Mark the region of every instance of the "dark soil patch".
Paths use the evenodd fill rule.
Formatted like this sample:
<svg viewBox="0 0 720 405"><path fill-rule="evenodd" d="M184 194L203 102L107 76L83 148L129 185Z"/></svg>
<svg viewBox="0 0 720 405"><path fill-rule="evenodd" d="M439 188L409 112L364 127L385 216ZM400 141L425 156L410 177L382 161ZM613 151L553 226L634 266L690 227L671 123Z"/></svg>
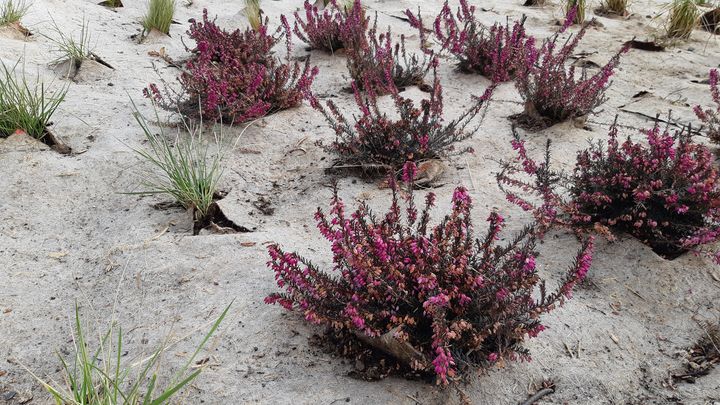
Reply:
<svg viewBox="0 0 720 405"><path fill-rule="evenodd" d="M672 260L676 259L689 251L674 244L663 241L643 241L643 243L650 247L656 254L667 260Z"/></svg>
<svg viewBox="0 0 720 405"><path fill-rule="evenodd" d="M43 135L39 140L50 147L52 149L61 154L68 155L72 154L72 149L67 145L62 142L50 131L46 129Z"/></svg>
<svg viewBox="0 0 720 405"><path fill-rule="evenodd" d="M703 29L711 33L716 34L720 34L720 8L716 8L702 15L701 20L701 25Z"/></svg>
<svg viewBox="0 0 720 405"><path fill-rule="evenodd" d="M390 376L397 376L411 380L418 380L433 383L435 376L431 373L412 369L407 365L384 352L362 342L353 334L346 332L339 332L328 328L323 335L313 335L310 339L311 344L318 346L325 352L349 359L353 369L347 373L351 378L367 381L377 381Z"/></svg>
<svg viewBox="0 0 720 405"><path fill-rule="evenodd" d="M105 0L97 4L99 5L110 8L120 8L124 7L124 6L121 0Z"/></svg>
<svg viewBox="0 0 720 405"><path fill-rule="evenodd" d="M599 7L594 10L594 13L598 16L609 18L625 19L631 14L626 10L622 13L618 13L614 11L608 9L604 7Z"/></svg>
<svg viewBox="0 0 720 405"><path fill-rule="evenodd" d="M217 233L229 233L252 232L252 230L240 225L238 225L229 219L227 217L216 202L213 202L210 206L206 215L200 219L195 219L193 226L193 235L199 235L201 230L205 229L209 229Z"/></svg>

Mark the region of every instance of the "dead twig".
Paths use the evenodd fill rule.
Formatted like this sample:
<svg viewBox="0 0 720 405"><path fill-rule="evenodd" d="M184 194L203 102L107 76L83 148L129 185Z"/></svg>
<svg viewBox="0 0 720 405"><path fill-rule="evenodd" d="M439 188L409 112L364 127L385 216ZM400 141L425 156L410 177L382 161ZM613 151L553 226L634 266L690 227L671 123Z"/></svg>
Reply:
<svg viewBox="0 0 720 405"><path fill-rule="evenodd" d="M548 387L549 388L544 388L534 394L526 400L520 403L520 405L531 405L535 403L542 398L546 396L555 392L554 388Z"/></svg>

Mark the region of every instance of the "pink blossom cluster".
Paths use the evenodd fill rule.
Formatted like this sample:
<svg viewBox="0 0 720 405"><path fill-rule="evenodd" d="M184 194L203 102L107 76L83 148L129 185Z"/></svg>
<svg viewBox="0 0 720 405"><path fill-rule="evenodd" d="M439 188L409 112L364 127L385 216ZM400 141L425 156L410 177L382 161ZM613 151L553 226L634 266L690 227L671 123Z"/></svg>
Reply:
<svg viewBox="0 0 720 405"><path fill-rule="evenodd" d="M493 86L489 87L482 96L475 98L468 109L457 118L449 123L444 123L442 87L436 73L436 58L433 63L434 82L428 99L424 99L417 105L412 99L401 96L398 89L392 85L387 87L394 101L396 114L389 114L378 107L378 96L370 82L371 78L365 77L364 93L357 82L353 83L355 101L359 110L359 114L354 115L355 122L351 123L331 100L326 103L327 107L323 106L316 96L310 92L306 92L306 97L314 108L322 113L335 131L336 139L328 149L339 156L338 163L344 166L350 165L357 166L363 165L390 170L400 170L407 161L418 161L443 157L453 152L455 144L472 136L472 132L465 129L487 105L494 90ZM386 69L386 75L390 76L391 72Z"/></svg>
<svg viewBox="0 0 720 405"><path fill-rule="evenodd" d="M695 114L705 127L706 133L710 140L717 144L720 143L720 99L719 74L717 69L711 69L709 76L709 81L712 99L715 104L714 109L704 109L698 105L694 107Z"/></svg>
<svg viewBox="0 0 720 405"><path fill-rule="evenodd" d="M436 375L438 383L448 384L474 366L486 367L503 360L529 359L529 353L521 344L527 338L536 336L545 328L539 317L562 304L571 295L572 287L585 277L592 258L592 240L586 240L555 292L548 292L541 284L536 268L535 233L533 227L527 227L507 245L497 245L505 220L495 212L488 217L489 227L483 239L475 239L470 213L473 203L466 189L458 187L452 196L452 211L436 226L430 227L430 211L434 204L434 194L428 194L421 210L416 207L411 186L406 193L404 210L401 204L398 188L392 177L390 181L393 194L391 207L385 215L375 216L364 202L355 212L347 213L343 202L335 189L329 215L318 209L315 216L320 232L331 244L334 265L333 274L326 273L295 253L287 253L277 245L269 246L270 259L268 265L274 272L278 286L285 291L269 295L264 301L302 312L309 322L328 326L342 335L362 334L373 339L394 330L394 338L404 341L424 355L426 361L410 366ZM404 166L403 178L411 182L417 170L413 162Z"/></svg>
<svg viewBox="0 0 720 405"><path fill-rule="evenodd" d="M363 89L368 85L376 92L380 94L392 93L394 88L399 88L423 84L424 77L432 66L433 57L425 54L421 58L414 54L409 54L406 49L404 34L396 43L392 39L392 33L389 27L386 32L378 32L377 15L372 26L369 26L369 17L366 17L361 8L350 10L346 23L341 29L341 36L347 55L347 65L350 76L357 86Z"/></svg>
<svg viewBox="0 0 720 405"><path fill-rule="evenodd" d="M567 16L564 26L554 35L544 41L540 49L533 47L523 47L523 62L515 74L515 84L525 104L525 109L517 121L522 125L529 128L544 128L569 119L586 117L606 101L605 93L610 84L610 79L619 64L621 55L629 51L629 45L623 46L595 75L589 75L584 67L579 75L573 65L569 65L568 61L584 36L588 27L584 24L577 34L570 36L561 47L558 42L561 34L565 32L574 19L577 8L573 8Z"/></svg>
<svg viewBox="0 0 720 405"><path fill-rule="evenodd" d="M312 48L332 53L345 47L342 36L343 31L347 31L346 24L360 24L350 29L358 28L363 33L367 30L368 20L363 17L361 5L359 0L354 1L351 7L338 5L337 0L330 0L321 11L316 5L312 5L309 0L304 2L305 17L304 21L297 11L295 17L294 33Z"/></svg>
<svg viewBox="0 0 720 405"><path fill-rule="evenodd" d="M475 7L468 4L467 0L461 0L457 13L453 13L447 1L439 14L434 21L431 33L440 44L442 51L446 51L453 55L458 61L458 66L461 71L479 73L495 82L503 82L511 80L523 63L523 56L534 48L535 39L527 35L524 28L525 17L510 26L509 21L505 24L497 23L488 28L477 20L475 16ZM422 44L427 46L427 34L420 15L415 15L408 9L406 14L411 25L419 30Z"/></svg>
<svg viewBox="0 0 720 405"><path fill-rule="evenodd" d="M172 94L161 92L157 85L150 85L145 91L145 96L154 98L164 108L180 112L189 117L238 123L264 116L277 111L298 106L302 101L304 92L310 88L318 70L310 67L309 60L302 67L298 62L280 61L271 49L285 36L289 59L290 49L290 26L282 17L282 25L275 33L269 33L268 18L256 30L250 29L227 32L208 19L207 10L203 10L203 21L192 21L187 35L197 43L178 80L182 90L175 98Z"/></svg>
<svg viewBox="0 0 720 405"><path fill-rule="evenodd" d="M513 163L504 165L504 169L498 176L498 181L510 201L529 211L533 211L538 221L548 228L554 225L562 225L581 231L590 227L605 233L612 239L611 229L627 232L648 245L661 255L672 258L686 251L704 253L716 259L717 253L703 251L703 245L720 240L720 184L717 171L713 166L714 156L706 147L693 141L689 127L673 132L656 124L652 129L642 131L648 144L633 142L629 137L624 141L619 141L617 123L609 131L607 144L594 143L587 149L579 152L573 172L567 177L549 170L549 144L545 163L537 163L527 156L523 142L517 140L513 143L519 158Z"/></svg>

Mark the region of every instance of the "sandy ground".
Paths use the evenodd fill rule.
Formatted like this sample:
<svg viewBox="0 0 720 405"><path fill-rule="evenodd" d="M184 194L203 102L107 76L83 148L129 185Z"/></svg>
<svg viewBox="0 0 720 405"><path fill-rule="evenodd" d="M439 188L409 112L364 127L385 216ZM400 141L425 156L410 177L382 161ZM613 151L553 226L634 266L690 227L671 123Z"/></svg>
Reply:
<svg viewBox="0 0 720 405"><path fill-rule="evenodd" d="M37 34L26 42L4 33L0 40L0 60L10 64L23 56L26 71L70 88L66 100L56 115L53 131L79 154L67 157L35 144L0 142L0 394L9 403L48 403L50 399L20 364L46 379L61 379L56 351L67 356L71 346L75 301L89 322L101 330L114 318L125 328L128 361L149 353L166 339L194 335L167 350L160 375L166 377L183 362L220 311L234 299L233 307L206 354L210 365L183 395L186 403L337 404L440 404L457 402L455 392L393 377L379 382L359 381L346 376L354 366L309 344L308 337L317 332L294 314L263 304L263 298L275 289L272 273L265 266L265 242L276 241L309 256L326 268L329 263L326 245L314 228L313 208L327 205L331 178L323 172L332 159L313 142L332 139L332 132L308 105L268 117L247 128L224 128L224 138L239 146L228 154L222 188L230 193L221 206L236 223L256 228L255 233L191 236L188 215L181 210L152 208L166 199L122 194L139 188L143 164L129 147L139 145L143 137L131 114L130 98L134 98L144 113L152 112L139 90L157 80L148 51L164 48L172 57L181 57L188 18L199 18L204 7L227 29L244 26L241 1L198 0L190 7L179 6L170 38L153 38L140 46L130 40L144 11L145 1L124 0L125 7L114 12L83 0L36 0L24 24L35 32L51 34L51 15L62 29L77 31L83 15L90 20L96 53L117 69L91 66L74 82L61 81L47 64L53 59L51 41ZM540 403L597 404L704 404L720 402L720 369L692 384L669 385L669 376L683 366L684 350L703 333L695 321L718 318L720 271L706 259L689 256L666 262L631 237L612 244L600 242L588 282L566 306L545 317L550 329L529 343L534 361L495 369L462 388L475 404L513 404L524 400L544 378L553 379L558 389ZM553 139L557 164L568 168L588 138L602 138L616 113L625 126L650 126L650 120L627 109L651 116L671 110L680 119L691 119L690 105L710 102L706 85L694 83L720 62L719 41L698 30L692 39L662 53L633 51L624 58L601 112L591 118L592 132L563 124L526 137L532 152L539 155L547 137ZM478 229L491 209L499 209L510 220L508 230L519 229L528 218L504 200L494 181L498 158L511 157L509 116L522 110L513 83L500 85L483 127L466 143L477 152L454 158L437 192L440 205L435 212L444 213L455 185L470 187ZM627 39L648 37L656 27L659 2L636 0L632 7L635 14L626 20L599 18L604 27L591 29L577 51L591 52L589 59L602 63ZM541 38L549 34L560 14L557 7L530 9L518 5L522 1L482 1L481 19L489 23L528 14L527 29ZM453 116L489 83L482 77L456 73L448 60L441 67L448 116ZM333 95L340 106L352 106L351 97L337 91L347 81L344 58L311 53L321 72L314 89L320 94ZM561 234L548 238L542 249L541 273L553 281L564 270L577 243L572 236ZM428 21L441 7L439 0L410 1L365 1L370 9L380 11L380 25L392 24L395 32L413 33L403 22L390 16L419 5ZM341 194L349 201L367 199L380 210L388 205L388 191L360 179L340 178ZM264 1L263 7L273 20L300 6L300 1ZM276 210L266 217L251 204L263 196ZM177 72L159 63L161 74L170 79ZM632 99L639 91L650 91L649 98ZM422 97L416 88L406 94ZM302 45L293 53L305 55Z"/></svg>

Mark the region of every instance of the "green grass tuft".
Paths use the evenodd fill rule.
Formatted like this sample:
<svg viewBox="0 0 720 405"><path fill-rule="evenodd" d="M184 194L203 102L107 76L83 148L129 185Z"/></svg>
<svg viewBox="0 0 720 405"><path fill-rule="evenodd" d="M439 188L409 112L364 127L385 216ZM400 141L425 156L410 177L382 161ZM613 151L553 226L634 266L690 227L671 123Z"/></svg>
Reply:
<svg viewBox="0 0 720 405"><path fill-rule="evenodd" d="M52 116L63 101L67 92L67 87L63 87L50 92L39 78L34 81L28 80L24 72L16 72L19 62L10 68L3 63L0 63L0 137L7 137L19 129L24 131L29 135L38 139L43 139Z"/></svg>
<svg viewBox="0 0 720 405"><path fill-rule="evenodd" d="M3 26L19 22L23 18L30 8L31 4L23 0L0 0L3 3L0 3L0 26Z"/></svg>
<svg viewBox="0 0 720 405"><path fill-rule="evenodd" d="M149 33L153 29L168 35L175 10L176 2L175 0L149 0L149 3L147 13L142 22L145 34Z"/></svg>
<svg viewBox="0 0 720 405"><path fill-rule="evenodd" d="M81 29L77 39L70 35L66 34L59 27L53 19L53 30L55 35L52 37L42 34L57 46L56 52L61 55L52 63L61 62L68 59L78 69L82 62L90 58L92 53L92 48L90 43L91 39L89 27L89 22L83 17Z"/></svg>
<svg viewBox="0 0 720 405"><path fill-rule="evenodd" d="M75 315L74 358L71 365L59 355L65 387L43 380L28 370L43 386L51 394L57 405L158 405L168 403L170 399L199 375L203 368L192 371L191 366L200 352L228 313L230 305L219 316L187 362L178 371L164 389L160 387L156 370L160 368L161 354L170 347L166 342L149 356L131 365L126 364L121 360L125 356L122 329L113 323L105 333L99 336L97 348L91 350L87 335L82 323L79 309L76 304Z"/></svg>
<svg viewBox="0 0 720 405"><path fill-rule="evenodd" d="M159 170L159 174L154 176L148 176L144 184L145 190L132 194L165 194L172 197L186 208L195 210L195 220L202 220L207 214L210 207L214 200L223 171L222 164L223 154L220 140L216 139L217 153L211 153L211 144L203 139L202 128L202 123L193 128L186 124L187 136L179 135L171 142L161 128L158 135L150 129L147 120L135 109L134 116L144 133L147 143L147 147L143 149L134 149L140 156Z"/></svg>

